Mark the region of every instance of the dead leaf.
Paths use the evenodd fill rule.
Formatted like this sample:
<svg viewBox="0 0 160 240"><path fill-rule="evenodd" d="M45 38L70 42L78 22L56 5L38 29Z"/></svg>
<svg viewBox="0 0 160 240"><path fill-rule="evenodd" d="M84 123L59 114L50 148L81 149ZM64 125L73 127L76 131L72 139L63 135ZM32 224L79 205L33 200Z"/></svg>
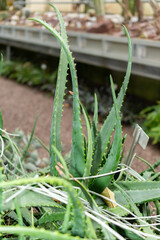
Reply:
<svg viewBox="0 0 160 240"><path fill-rule="evenodd" d="M107 186L101 194L106 197L114 201L115 202L116 202L115 197L115 195ZM108 200L104 199L104 200L110 209L111 208L115 208L117 206L116 203L114 203Z"/></svg>

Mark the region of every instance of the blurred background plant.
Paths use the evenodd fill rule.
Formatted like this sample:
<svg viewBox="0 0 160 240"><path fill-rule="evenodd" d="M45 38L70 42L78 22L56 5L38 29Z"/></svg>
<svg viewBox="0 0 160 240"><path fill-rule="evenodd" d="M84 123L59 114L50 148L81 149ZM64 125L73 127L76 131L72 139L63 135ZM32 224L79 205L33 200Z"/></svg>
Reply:
<svg viewBox="0 0 160 240"><path fill-rule="evenodd" d="M7 4L6 0L0 0L0 10L6 10L7 6Z"/></svg>
<svg viewBox="0 0 160 240"><path fill-rule="evenodd" d="M158 33L160 33L160 8L159 3L155 0L151 0L149 1L151 6L153 10L154 16L155 25L157 29Z"/></svg>
<svg viewBox="0 0 160 240"><path fill-rule="evenodd" d="M105 14L105 10L104 1L102 0L94 0L94 6L97 19L97 21L103 21L104 19Z"/></svg>
<svg viewBox="0 0 160 240"><path fill-rule="evenodd" d="M46 64L42 63L39 67L34 65L34 64L30 62L6 61L5 61L3 66L2 75L3 76L7 78L13 79L20 83L24 84L28 84L30 86L38 86L42 87L43 90L50 90L54 88L52 87L55 87L57 75L57 70L55 70L52 72L48 72L46 68L47 68Z"/></svg>
<svg viewBox="0 0 160 240"><path fill-rule="evenodd" d="M142 111L141 111L140 115L144 118L143 126L149 137L153 139L153 144L160 143L160 100L159 102L158 100L157 105L151 106L146 108Z"/></svg>
<svg viewBox="0 0 160 240"><path fill-rule="evenodd" d="M143 6L141 0L125 0L119 1L121 0L116 0L117 4L118 2L122 8L122 15L124 16L124 20L126 23L130 20L132 16L134 16L137 11L137 13L139 22L140 21L141 21L143 17Z"/></svg>

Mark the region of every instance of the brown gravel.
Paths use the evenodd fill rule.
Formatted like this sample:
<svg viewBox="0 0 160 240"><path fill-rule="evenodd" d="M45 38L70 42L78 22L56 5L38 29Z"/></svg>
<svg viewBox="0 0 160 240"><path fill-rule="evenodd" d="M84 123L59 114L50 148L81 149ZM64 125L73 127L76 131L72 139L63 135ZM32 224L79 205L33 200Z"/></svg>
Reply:
<svg viewBox="0 0 160 240"><path fill-rule="evenodd" d="M4 126L9 132L13 131L17 128L24 130L24 133L31 132L37 115L39 115L39 117L35 131L35 135L41 139L49 147L50 130L53 102L53 98L49 97L48 95L37 90L23 85L20 85L13 81L4 78L0 78L0 84L1 88L0 95L0 108L3 114ZM63 115L62 126L62 140L66 153L70 150L71 141L72 125L72 108L65 104ZM136 154L148 161L152 164L156 162L160 157L160 149L154 146L148 145L145 151L139 146L137 146L136 150ZM123 129L123 134L127 133L127 139L125 145L128 150L132 140L132 135L133 131L132 127L124 126ZM133 167L139 170L143 170L146 166L142 162L138 160L134 160ZM48 157L48 154L44 151L41 150L40 155Z"/></svg>

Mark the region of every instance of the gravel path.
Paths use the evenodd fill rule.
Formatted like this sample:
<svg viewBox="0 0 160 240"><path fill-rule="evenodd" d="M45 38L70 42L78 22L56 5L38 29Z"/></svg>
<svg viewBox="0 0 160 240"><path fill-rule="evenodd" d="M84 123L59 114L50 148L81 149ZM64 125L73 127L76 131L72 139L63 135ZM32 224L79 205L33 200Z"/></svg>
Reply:
<svg viewBox="0 0 160 240"><path fill-rule="evenodd" d="M13 131L17 128L22 129L26 133L31 131L33 127L36 116L39 115L39 117L35 131L35 135L41 139L49 147L49 142L51 119L53 103L53 99L46 94L39 91L26 86L20 85L13 81L4 78L0 78L0 108L3 114L4 126L9 132ZM62 123L62 141L64 145L65 152L68 152L70 150L72 129L72 108L65 104L64 109ZM160 148L148 145L144 152L141 147L137 146L136 151L137 155L143 158L153 164L160 156ZM128 149L131 143L133 130L131 127L125 126L123 128L123 134L127 133L127 139L125 144L125 148ZM142 170L146 167L143 163L138 160L134 160L133 167L138 170ZM47 153L42 149L39 154L43 157L45 156L48 157Z"/></svg>

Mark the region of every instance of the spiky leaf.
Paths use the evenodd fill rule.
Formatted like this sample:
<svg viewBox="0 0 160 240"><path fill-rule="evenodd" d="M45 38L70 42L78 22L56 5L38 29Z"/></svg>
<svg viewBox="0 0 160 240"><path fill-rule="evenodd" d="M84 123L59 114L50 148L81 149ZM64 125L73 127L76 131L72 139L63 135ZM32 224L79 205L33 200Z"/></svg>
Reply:
<svg viewBox="0 0 160 240"><path fill-rule="evenodd" d="M95 175L97 172L100 164L102 160L103 155L105 152L106 148L111 136L114 127L116 122L116 119L115 110L113 106L100 131L96 138L95 143L95 152L93 160L93 165L91 170L92 175ZM131 71L132 51L131 41L127 30L124 26L124 29L128 39L128 43L129 53L128 63L126 75L120 91L117 99L118 109L120 111L124 98L127 88L129 81Z"/></svg>

